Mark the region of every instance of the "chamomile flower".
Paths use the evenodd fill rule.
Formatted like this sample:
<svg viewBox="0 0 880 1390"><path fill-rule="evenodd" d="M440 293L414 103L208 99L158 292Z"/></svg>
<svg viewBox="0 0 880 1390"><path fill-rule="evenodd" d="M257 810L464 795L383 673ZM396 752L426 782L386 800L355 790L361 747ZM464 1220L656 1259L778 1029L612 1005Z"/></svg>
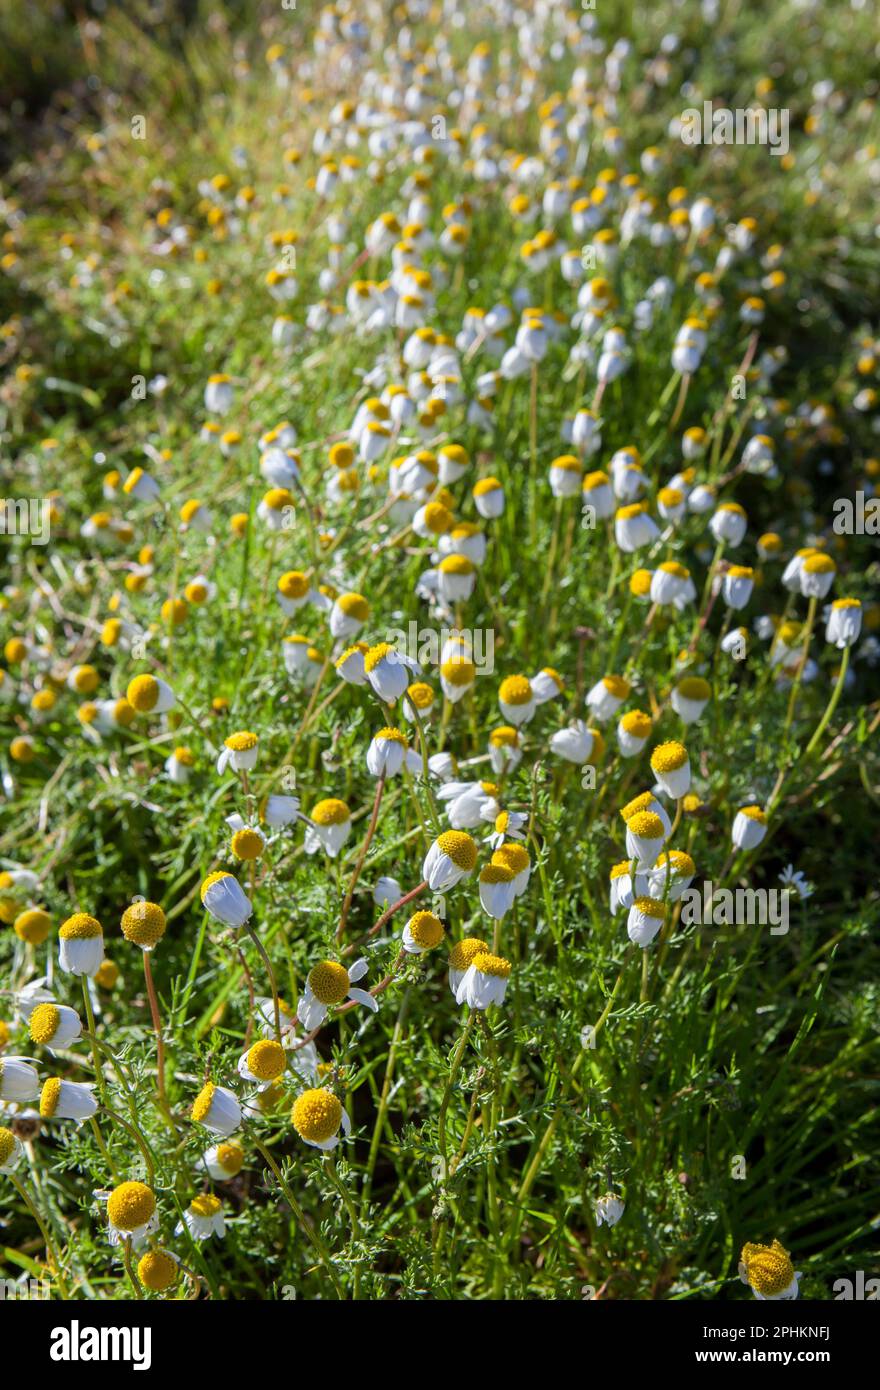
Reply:
<svg viewBox="0 0 880 1390"><path fill-rule="evenodd" d="M361 1004L374 1013L378 1012L379 1005L376 999L366 991L352 987L367 974L368 966L366 959L362 957L355 961L350 968L331 960L320 960L309 972L303 993L298 1002L297 1016L307 1033L311 1032L323 1023L330 1008L335 1007L348 1000Z"/></svg>
<svg viewBox="0 0 880 1390"><path fill-rule="evenodd" d="M241 1144L235 1141L226 1141L209 1147L199 1160L198 1165L216 1182L230 1181L239 1175L244 1164L245 1154Z"/></svg>
<svg viewBox="0 0 880 1390"><path fill-rule="evenodd" d="M178 745L165 761L164 767L166 774L171 781L179 785L184 785L190 780L195 763L195 758L191 749L183 745Z"/></svg>
<svg viewBox="0 0 880 1390"><path fill-rule="evenodd" d="M524 831L528 824L529 817L526 813L501 810L493 817L492 813L494 806L490 804L481 810L481 819L493 822L493 830L487 837L488 843L493 850L499 850L508 839L520 841L524 838Z"/></svg>
<svg viewBox="0 0 880 1390"><path fill-rule="evenodd" d="M564 683L559 673L552 668L546 667L529 680L536 704L541 705L561 696L564 691Z"/></svg>
<svg viewBox="0 0 880 1390"><path fill-rule="evenodd" d="M800 1273L794 1271L790 1255L775 1238L771 1245L763 1245L748 1243L742 1249L739 1265L739 1274L742 1282L750 1286L757 1300L764 1301L793 1300L797 1298Z"/></svg>
<svg viewBox="0 0 880 1390"><path fill-rule="evenodd" d="M605 675L591 688L586 697L586 703L596 719L603 721L611 718L630 694L630 684L624 677L615 675Z"/></svg>
<svg viewBox="0 0 880 1390"><path fill-rule="evenodd" d="M183 1221L176 1226L175 1233L180 1234L186 1229L193 1240L200 1242L215 1236L220 1240L226 1235L226 1223L221 1200L213 1194L203 1193L193 1198L183 1214Z"/></svg>
<svg viewBox="0 0 880 1390"><path fill-rule="evenodd" d="M208 1082L204 1086L194 1101L191 1111L191 1120L226 1139L240 1127L242 1119L242 1110L239 1100L232 1091L227 1088Z"/></svg>
<svg viewBox="0 0 880 1390"><path fill-rule="evenodd" d="M659 537L660 531L647 509L647 505L642 502L635 502L617 509L614 520L614 533L617 547L626 554L630 554L650 544Z"/></svg>
<svg viewBox="0 0 880 1390"><path fill-rule="evenodd" d="M418 674L420 669L417 663L398 651L388 643L380 643L368 649L364 656L364 668L367 680L374 691L385 703L391 705L404 694L410 682L412 672Z"/></svg>
<svg viewBox="0 0 880 1390"><path fill-rule="evenodd" d="M655 864L647 873L648 896L665 901L677 901L691 884L696 872L694 861L686 852L671 850L660 855Z"/></svg>
<svg viewBox="0 0 880 1390"><path fill-rule="evenodd" d="M754 571L748 566L729 566L722 579L722 595L724 603L734 610L740 610L748 604L754 588Z"/></svg>
<svg viewBox="0 0 880 1390"><path fill-rule="evenodd" d="M852 646L858 639L860 633L862 620L862 607L858 600L850 598L841 598L831 604L827 614L826 631L826 640L837 648L842 649Z"/></svg>
<svg viewBox="0 0 880 1390"><path fill-rule="evenodd" d="M217 770L221 775L229 767L236 772L249 772L256 766L259 750L259 740L257 735L247 730L234 733L224 740L224 746L217 761Z"/></svg>
<svg viewBox="0 0 880 1390"><path fill-rule="evenodd" d="M166 918L163 909L157 904L144 901L136 901L124 912L121 921L121 930L126 940L138 946L145 952L152 951L164 935L166 928Z"/></svg>
<svg viewBox="0 0 880 1390"><path fill-rule="evenodd" d="M618 746L622 757L631 758L641 753L651 734L653 727L653 723L649 715L639 710L632 710L621 716L617 725L617 736Z"/></svg>
<svg viewBox="0 0 880 1390"><path fill-rule="evenodd" d="M0 1174L7 1175L12 1173L21 1160L24 1152L21 1143L12 1131L4 1126L0 1128Z"/></svg>
<svg viewBox="0 0 880 1390"><path fill-rule="evenodd" d="M331 858L336 858L344 846L351 833L352 827L351 813L346 803L336 798L327 798L316 803L307 819L307 826L304 843L305 852L312 855L321 849Z"/></svg>
<svg viewBox="0 0 880 1390"><path fill-rule="evenodd" d="M159 1218L156 1197L150 1186L138 1181L125 1181L113 1189L107 1197L108 1235L111 1246L130 1243L133 1248L141 1246L151 1234L159 1228Z"/></svg>
<svg viewBox="0 0 880 1390"><path fill-rule="evenodd" d="M626 821L626 848L629 858L636 861L637 868L645 870L653 866L660 854L663 847L666 832L659 816L649 811L638 811Z"/></svg>
<svg viewBox="0 0 880 1390"><path fill-rule="evenodd" d="M431 892L444 892L453 887L472 874L476 866L478 854L477 844L468 833L452 829L443 833L431 844L422 866L422 874Z"/></svg>
<svg viewBox="0 0 880 1390"><path fill-rule="evenodd" d="M264 1039L251 1046L239 1059L237 1071L244 1080L258 1084L261 1091L280 1079L286 1069L287 1061L284 1049L276 1040Z"/></svg>
<svg viewBox="0 0 880 1390"><path fill-rule="evenodd" d="M581 766L597 762L604 750L604 741L599 731L589 727L583 720L575 719L565 728L555 731L548 742L552 753L568 762Z"/></svg>
<svg viewBox="0 0 880 1390"><path fill-rule="evenodd" d="M72 1120L79 1126L95 1114L98 1108L98 1103L93 1094L94 1087L92 1083L80 1083L68 1081L57 1077L50 1077L44 1083L40 1092L39 1111L42 1119Z"/></svg>
<svg viewBox="0 0 880 1390"><path fill-rule="evenodd" d="M59 929L59 966L63 971L78 976L93 976L99 968L104 957L104 945L101 924L93 917L84 913L76 913L65 921Z"/></svg>
<svg viewBox="0 0 880 1390"><path fill-rule="evenodd" d="M709 529L717 542L736 547L742 543L747 529L747 517L745 511L738 503L720 503L709 522Z"/></svg>
<svg viewBox="0 0 880 1390"><path fill-rule="evenodd" d="M650 589L650 601L661 606L670 605L682 612L689 603L694 602L697 596L696 589L690 574L686 567L675 561L665 561L659 565L653 573Z"/></svg>
<svg viewBox="0 0 880 1390"><path fill-rule="evenodd" d="M503 864L490 862L481 869L479 876L479 893L481 905L488 916L497 921L501 921L514 904L516 875L513 869Z"/></svg>
<svg viewBox="0 0 880 1390"><path fill-rule="evenodd" d="M750 850L756 848L766 836L768 827L766 814L762 808L756 805L750 805L740 809L734 818L732 830L732 843L736 850Z"/></svg>
<svg viewBox="0 0 880 1390"><path fill-rule="evenodd" d="M670 741L659 745L652 752L650 763L653 772L663 790L668 796L677 800L685 795L690 788L691 772L687 752L683 745L675 741Z"/></svg>
<svg viewBox="0 0 880 1390"><path fill-rule="evenodd" d="M654 940L664 923L666 911L663 901L650 897L637 897L629 908L627 923L627 934L631 942L645 949Z"/></svg>
<svg viewBox="0 0 880 1390"><path fill-rule="evenodd" d="M138 714L164 714L174 706L176 697L170 686L164 681L149 674L143 674L134 678L129 684L126 691L126 699Z"/></svg>
<svg viewBox="0 0 880 1390"><path fill-rule="evenodd" d="M38 1071L30 1062L18 1057L0 1058L0 1101L18 1104L31 1102L40 1095L40 1085Z"/></svg>
<svg viewBox="0 0 880 1390"><path fill-rule="evenodd" d="M253 906L236 878L227 872L221 871L210 874L202 883L200 893L202 903L206 911L221 924L236 929L240 928L252 915Z"/></svg>
<svg viewBox="0 0 880 1390"><path fill-rule="evenodd" d="M625 1211L625 1203L618 1197L610 1192L596 1199L594 1206L595 1215L597 1226L605 1225L610 1228L619 1222Z"/></svg>
<svg viewBox="0 0 880 1390"><path fill-rule="evenodd" d="M512 969L509 961L488 951L474 954L455 991L456 1004L465 1004L471 1009L484 1011L490 1007L503 1004Z"/></svg>
<svg viewBox="0 0 880 1390"><path fill-rule="evenodd" d="M326 1152L332 1151L339 1143L339 1130L347 1137L351 1131L351 1123L348 1115L338 1098L328 1088L314 1088L305 1091L295 1100L291 1113L291 1123L302 1140L311 1146Z"/></svg>
<svg viewBox="0 0 880 1390"><path fill-rule="evenodd" d="M670 702L674 711L685 724L689 725L698 721L711 697L711 687L705 679L695 676L685 676L680 679L671 691Z"/></svg>
<svg viewBox="0 0 880 1390"><path fill-rule="evenodd" d="M310 582L306 574L300 571L290 570L281 575L277 582L275 593L276 599L285 615L290 617L309 601L312 595Z"/></svg>
<svg viewBox="0 0 880 1390"><path fill-rule="evenodd" d="M397 729L387 727L380 730L373 736L367 751L366 760L368 771L375 777L389 778L399 773L404 764L408 747L408 739Z"/></svg>
<svg viewBox="0 0 880 1390"><path fill-rule="evenodd" d="M522 675L513 675L504 679L499 686L498 701L503 716L513 727L521 727L533 717L537 703L530 681Z"/></svg>
<svg viewBox="0 0 880 1390"><path fill-rule="evenodd" d="M448 803L446 813L452 830L468 830L479 826L486 818L484 812L488 807L492 818L499 812L496 799L497 791L495 784L487 782L464 782L453 779L445 783L437 792L438 799Z"/></svg>
<svg viewBox="0 0 880 1390"><path fill-rule="evenodd" d="M29 1024L30 1039L35 1043L54 1050L64 1048L82 1036L82 1026L80 1018L75 1010L67 1006L54 1003L44 1003L37 1006L30 1015Z"/></svg>
<svg viewBox="0 0 880 1390"><path fill-rule="evenodd" d="M441 944L445 936L445 929L441 920L433 912L422 910L413 914L403 928L401 943L404 951L410 954L423 954L434 949Z"/></svg>
<svg viewBox="0 0 880 1390"><path fill-rule="evenodd" d="M513 770L521 762L522 754L519 744L519 735L517 729L510 724L495 729L489 734L488 751L491 768L495 776L500 776L504 773Z"/></svg>

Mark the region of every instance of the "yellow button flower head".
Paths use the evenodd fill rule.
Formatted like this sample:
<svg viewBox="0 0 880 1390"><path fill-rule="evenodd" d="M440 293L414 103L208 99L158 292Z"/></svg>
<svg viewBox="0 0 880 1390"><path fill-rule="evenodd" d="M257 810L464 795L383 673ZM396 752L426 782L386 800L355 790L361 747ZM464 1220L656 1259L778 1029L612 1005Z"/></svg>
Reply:
<svg viewBox="0 0 880 1390"><path fill-rule="evenodd" d="M109 1195L107 1207L109 1221L115 1229L128 1235L148 1225L156 1212L156 1198L151 1188L138 1181L127 1181L117 1186Z"/></svg>
<svg viewBox="0 0 880 1390"><path fill-rule="evenodd" d="M18 914L13 923L13 928L17 936L23 941L35 946L40 945L47 939L51 926L51 919L48 913L41 909L31 909Z"/></svg>
<svg viewBox="0 0 880 1390"><path fill-rule="evenodd" d="M420 954L435 948L442 942L445 932L442 922L433 912L423 910L414 913L404 928L402 938L404 950L412 954Z"/></svg>
<svg viewBox="0 0 880 1390"><path fill-rule="evenodd" d="M670 741L659 745L653 751L651 757L651 768L667 795L676 799L684 796L690 788L690 766L686 748L678 741Z"/></svg>
<svg viewBox="0 0 880 1390"><path fill-rule="evenodd" d="M179 1268L176 1260L169 1252L159 1249L149 1251L141 1257L137 1267L138 1278L141 1284L152 1292L163 1292L174 1284L178 1278Z"/></svg>
<svg viewBox="0 0 880 1390"><path fill-rule="evenodd" d="M308 986L314 996L323 1006L333 1006L341 1002L346 996L350 987L350 978L347 969L338 962L323 960L313 967L308 976Z"/></svg>
<svg viewBox="0 0 880 1390"><path fill-rule="evenodd" d="M233 834L230 844L232 854L237 858L244 861L255 861L261 857L265 848L265 840L260 831L247 827L238 830Z"/></svg>
<svg viewBox="0 0 880 1390"><path fill-rule="evenodd" d="M243 1058L245 1074L258 1081L276 1081L286 1070L286 1055L282 1046L275 1040L261 1040L252 1046Z"/></svg>
<svg viewBox="0 0 880 1390"><path fill-rule="evenodd" d="M739 1271L742 1281L750 1285L758 1298L762 1300L772 1300L797 1297L797 1278L789 1254L775 1238L771 1245L745 1244L741 1253Z"/></svg>
<svg viewBox="0 0 880 1390"><path fill-rule="evenodd" d="M473 872L477 862L478 852L476 843L470 835L462 831L451 830L441 834L430 847L423 863L422 873L431 892L442 892L452 887Z"/></svg>
<svg viewBox="0 0 880 1390"><path fill-rule="evenodd" d="M326 1150L334 1148L338 1142L337 1135L341 1125L348 1133L349 1126L348 1118L338 1098L328 1088L315 1088L306 1091L296 1099L291 1112L291 1121L297 1132L304 1141L315 1147Z"/></svg>
<svg viewBox="0 0 880 1390"><path fill-rule="evenodd" d="M153 950L166 931L166 920L164 910L157 904L144 901L137 901L124 911L121 921L121 930L126 939L146 951Z"/></svg>

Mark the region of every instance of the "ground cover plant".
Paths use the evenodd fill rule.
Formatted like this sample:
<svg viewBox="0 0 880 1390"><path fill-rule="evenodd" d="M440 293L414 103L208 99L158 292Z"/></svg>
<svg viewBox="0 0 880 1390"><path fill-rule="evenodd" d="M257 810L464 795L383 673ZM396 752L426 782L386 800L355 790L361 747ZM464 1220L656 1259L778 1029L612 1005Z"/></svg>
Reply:
<svg viewBox="0 0 880 1390"><path fill-rule="evenodd" d="M0 177L0 466L3 482L0 707L0 1259L7 1288L43 1280L58 1299L826 1300L877 1263L877 642L879 123L874 19L867 5L780 3L758 17L744 5L480 3L174 5L11 6L4 18L5 166Z"/></svg>

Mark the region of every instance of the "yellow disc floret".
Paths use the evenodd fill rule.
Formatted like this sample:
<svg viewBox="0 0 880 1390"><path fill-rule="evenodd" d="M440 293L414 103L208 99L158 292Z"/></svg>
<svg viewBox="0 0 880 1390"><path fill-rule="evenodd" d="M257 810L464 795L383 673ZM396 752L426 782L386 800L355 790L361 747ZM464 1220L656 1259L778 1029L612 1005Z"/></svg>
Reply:
<svg viewBox="0 0 880 1390"><path fill-rule="evenodd" d="M13 923L13 928L18 938L32 945L40 945L47 939L51 926L51 919L48 913L41 909L31 909L18 914Z"/></svg>
<svg viewBox="0 0 880 1390"><path fill-rule="evenodd" d="M650 761L652 769L657 773L668 772L682 768L688 760L687 752L684 746L676 741L670 741L659 745L653 751Z"/></svg>
<svg viewBox="0 0 880 1390"><path fill-rule="evenodd" d="M140 713L148 713L153 710L159 698L160 690L158 681L152 676L148 674L143 674L134 678L127 687L126 698L135 710Z"/></svg>
<svg viewBox="0 0 880 1390"><path fill-rule="evenodd" d="M423 950L433 949L440 944L444 935L444 928L442 923L436 915L429 911L423 910L415 913L410 919L408 925L410 934L415 944Z"/></svg>
<svg viewBox="0 0 880 1390"><path fill-rule="evenodd" d="M465 938L452 946L449 953L449 964L451 969L461 972L465 972L476 957L489 952L488 943L478 938Z"/></svg>
<svg viewBox="0 0 880 1390"><path fill-rule="evenodd" d="M308 984L314 997L324 1006L332 1006L341 1002L347 995L350 985L349 973L341 963L325 960L313 967L308 976Z"/></svg>
<svg viewBox="0 0 880 1390"><path fill-rule="evenodd" d="M303 1139L313 1143L322 1143L334 1136L338 1130L342 1119L342 1105L338 1098L327 1088L317 1088L308 1090L298 1097L291 1110L291 1120L294 1127Z"/></svg>
<svg viewBox="0 0 880 1390"><path fill-rule="evenodd" d="M513 675L503 680L499 688L499 700L506 705L517 706L527 704L534 698L530 682L526 677L519 675Z"/></svg>
<svg viewBox="0 0 880 1390"><path fill-rule="evenodd" d="M121 1184L112 1191L108 1200L108 1216L111 1224L118 1230L124 1232L131 1232L149 1223L156 1209L156 1197L150 1187L138 1181L128 1181Z"/></svg>
<svg viewBox="0 0 880 1390"><path fill-rule="evenodd" d="M121 921L121 930L127 940L143 948L150 948L155 946L165 933L166 927L165 911L157 904L143 901L133 903L123 914Z"/></svg>
<svg viewBox="0 0 880 1390"><path fill-rule="evenodd" d="M790 1286L794 1278L794 1272L790 1256L777 1239L769 1246L747 1243L743 1248L741 1255L741 1264L744 1268L747 1281L754 1290L766 1297L776 1297Z"/></svg>
<svg viewBox="0 0 880 1390"><path fill-rule="evenodd" d="M57 1077L50 1077L45 1082L42 1088L39 1105L39 1113L42 1118L52 1118L56 1112L61 1092L61 1079Z"/></svg>
<svg viewBox="0 0 880 1390"><path fill-rule="evenodd" d="M252 1046L247 1054L247 1067L252 1075L263 1081L274 1081L283 1074L286 1066L286 1057L283 1047L275 1040L262 1040Z"/></svg>
<svg viewBox="0 0 880 1390"><path fill-rule="evenodd" d="M350 810L346 803L336 798L328 798L317 803L312 809L310 818L317 824L322 826L343 824L350 819Z"/></svg>
<svg viewBox="0 0 880 1390"><path fill-rule="evenodd" d="M83 913L76 913L64 922L59 931L59 936L64 940L81 939L92 939L102 935L102 928L100 922L90 915Z"/></svg>
<svg viewBox="0 0 880 1390"><path fill-rule="evenodd" d="M61 1020L61 1014L57 1006L48 1002L38 1005L32 1012L29 1022L29 1032L32 1041L38 1044L49 1045L57 1033Z"/></svg>
<svg viewBox="0 0 880 1390"><path fill-rule="evenodd" d="M441 834L436 841L437 847L459 868L469 873L473 871L477 861L478 851L476 843L470 835L461 831L451 830Z"/></svg>
<svg viewBox="0 0 880 1390"><path fill-rule="evenodd" d="M161 1292L169 1288L178 1278L178 1265L174 1258L165 1251L157 1249L149 1251L141 1257L137 1267L137 1272L140 1283L151 1292Z"/></svg>
<svg viewBox="0 0 880 1390"><path fill-rule="evenodd" d="M512 968L510 962L506 959L488 952L480 952L474 956L472 963L476 970L483 974L503 978L509 978Z"/></svg>

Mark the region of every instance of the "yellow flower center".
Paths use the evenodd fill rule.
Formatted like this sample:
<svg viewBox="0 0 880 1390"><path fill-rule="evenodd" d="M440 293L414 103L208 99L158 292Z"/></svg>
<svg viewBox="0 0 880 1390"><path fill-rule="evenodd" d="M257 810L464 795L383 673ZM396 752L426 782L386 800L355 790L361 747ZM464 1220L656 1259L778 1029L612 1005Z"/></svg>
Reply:
<svg viewBox="0 0 880 1390"><path fill-rule="evenodd" d="M166 927L165 913L158 904L147 902L135 902L124 913L121 920L122 933L127 940L142 947L155 946L165 933Z"/></svg>
<svg viewBox="0 0 880 1390"><path fill-rule="evenodd" d="M309 1089L298 1097L292 1109L291 1118L294 1127L303 1139L313 1142L325 1142L338 1132L342 1117L342 1105L336 1096L326 1088Z"/></svg>
<svg viewBox="0 0 880 1390"><path fill-rule="evenodd" d="M93 939L102 935L102 926L94 917L84 913L77 913L66 920L62 925L59 931L60 938L65 940L80 939Z"/></svg>
<svg viewBox="0 0 880 1390"><path fill-rule="evenodd" d="M602 683L611 695L620 700L626 699L630 692L630 683L623 677L611 674L602 678Z"/></svg>
<svg viewBox="0 0 880 1390"><path fill-rule="evenodd" d="M507 747L517 747L519 740L518 733L516 729L510 726L501 726L492 731L489 737L489 742L492 747L500 748Z"/></svg>
<svg viewBox="0 0 880 1390"><path fill-rule="evenodd" d="M365 654L364 661L366 673L369 673L384 659L395 650L389 643L379 643L369 648Z"/></svg>
<svg viewBox="0 0 880 1390"><path fill-rule="evenodd" d="M37 1006L31 1014L29 1029L32 1041L39 1044L49 1045L57 1032L61 1021L60 1010L53 1003L44 1003Z"/></svg>
<svg viewBox="0 0 880 1390"><path fill-rule="evenodd" d="M465 657L454 657L442 664L441 669L441 675L446 682L456 688L469 686L474 682L476 674L476 668L474 663Z"/></svg>
<svg viewBox="0 0 880 1390"><path fill-rule="evenodd" d="M350 986L349 973L341 963L325 960L318 963L309 973L308 984L314 997L323 1005L330 1006L338 1004L345 998Z"/></svg>
<svg viewBox="0 0 880 1390"><path fill-rule="evenodd" d="M495 884L512 882L516 875L513 869L503 864L491 862L482 868L479 877L481 883Z"/></svg>
<svg viewBox="0 0 880 1390"><path fill-rule="evenodd" d="M130 1181L121 1184L114 1189L108 1200L108 1216L111 1223L118 1231L130 1232L148 1223L156 1210L156 1199L152 1190L142 1182Z"/></svg>
<svg viewBox="0 0 880 1390"><path fill-rule="evenodd" d="M310 817L314 823L324 826L335 825L341 825L350 819L350 812L346 803L338 799L328 798L317 803L312 810Z"/></svg>
<svg viewBox="0 0 880 1390"><path fill-rule="evenodd" d="M157 680L149 674L144 674L134 678L127 687L126 698L136 711L140 713L150 712L155 706L159 698L160 688Z"/></svg>
<svg viewBox="0 0 880 1390"><path fill-rule="evenodd" d="M453 969L464 973L477 956L486 954L489 950L487 943L478 938L466 938L454 944L449 953L449 965Z"/></svg>
<svg viewBox="0 0 880 1390"><path fill-rule="evenodd" d="M191 1118L196 1122L202 1123L210 1111L216 1086L208 1081L199 1094L192 1105Z"/></svg>
<svg viewBox="0 0 880 1390"><path fill-rule="evenodd" d="M476 843L470 835L461 831L451 830L441 834L436 841L437 847L460 868L469 872L473 870L476 864L478 852Z"/></svg>
<svg viewBox="0 0 880 1390"><path fill-rule="evenodd" d="M683 698L696 701L704 701L709 699L711 695L711 688L708 682L701 677L693 676L687 676L678 682L677 691Z"/></svg>
<svg viewBox="0 0 880 1390"><path fill-rule="evenodd" d="M634 905L638 911L644 915L663 920L665 916L665 908L663 902L647 897L640 897L634 900Z"/></svg>
<svg viewBox="0 0 880 1390"><path fill-rule="evenodd" d="M238 1143L222 1143L217 1146L216 1155L217 1162L231 1176L235 1176L242 1169L244 1158L244 1151Z"/></svg>
<svg viewBox="0 0 880 1390"><path fill-rule="evenodd" d="M0 1165L6 1164L10 1158L15 1148L15 1136L8 1128L2 1127L0 1130Z"/></svg>
<svg viewBox="0 0 880 1390"><path fill-rule="evenodd" d="M162 1292L174 1283L178 1274L178 1265L171 1255L161 1250L151 1250L142 1256L138 1264L137 1273L141 1284L151 1291Z"/></svg>
<svg viewBox="0 0 880 1390"><path fill-rule="evenodd" d="M743 1249L741 1258L746 1271L748 1281L752 1288L766 1297L774 1297L783 1292L791 1283L794 1277L794 1271L789 1254L781 1245L777 1239L769 1246L746 1244Z"/></svg>
<svg viewBox="0 0 880 1390"><path fill-rule="evenodd" d="M56 1112L61 1092L61 1078L52 1077L47 1079L42 1088L39 1106L41 1118L52 1118Z"/></svg>
<svg viewBox="0 0 880 1390"><path fill-rule="evenodd" d="M363 596L354 592L341 594L336 602L341 611L347 616L361 622L365 622L369 614L369 604Z"/></svg>
<svg viewBox="0 0 880 1390"><path fill-rule="evenodd" d="M670 741L655 748L651 756L650 764L655 774L677 770L683 767L688 761L687 752L683 745L675 741Z"/></svg>
<svg viewBox="0 0 880 1390"><path fill-rule="evenodd" d="M249 731L241 731L233 734L226 738L224 742L227 749L233 752L239 752L251 750L258 745L258 736Z"/></svg>
<svg viewBox="0 0 880 1390"><path fill-rule="evenodd" d="M634 710L622 716L620 723L623 730L637 738L647 738L651 732L652 722L651 717L639 710Z"/></svg>
<svg viewBox="0 0 880 1390"><path fill-rule="evenodd" d="M509 841L493 853L491 862L511 869L516 876L530 866L531 861L528 853L524 846Z"/></svg>
<svg viewBox="0 0 880 1390"><path fill-rule="evenodd" d="M41 909L30 909L20 914L15 919L13 924L16 935L22 940L34 945L39 945L47 939L51 925L51 919L48 913Z"/></svg>
<svg viewBox="0 0 880 1390"><path fill-rule="evenodd" d="M533 694L529 680L521 675L513 675L502 681L499 690L499 699L502 703L514 706L527 705L533 698Z"/></svg>
<svg viewBox="0 0 880 1390"><path fill-rule="evenodd" d="M444 934L443 924L437 916L429 911L422 910L415 913L410 919L408 924L411 937L417 945L426 950L435 948L442 941Z"/></svg>
<svg viewBox="0 0 880 1390"><path fill-rule="evenodd" d="M420 711L430 708L434 701L434 693L430 686L423 682L416 682L409 686L406 693L410 704Z"/></svg>
<svg viewBox="0 0 880 1390"><path fill-rule="evenodd" d="M504 958L487 952L480 952L474 956L472 963L480 973L504 979L509 978L512 968L510 962Z"/></svg>
<svg viewBox="0 0 880 1390"><path fill-rule="evenodd" d="M206 1218L210 1218L216 1215L221 1209L221 1200L212 1194L199 1194L190 1202L189 1211L191 1215Z"/></svg>
<svg viewBox="0 0 880 1390"><path fill-rule="evenodd" d="M286 1058L283 1047L276 1041L270 1040L263 1040L252 1046L247 1055L247 1066L252 1075L261 1080L274 1081L283 1074L286 1066Z"/></svg>
<svg viewBox="0 0 880 1390"><path fill-rule="evenodd" d="M740 808L739 813L762 824L766 824L767 820L767 816L763 809L756 805L752 805Z"/></svg>
<svg viewBox="0 0 880 1390"><path fill-rule="evenodd" d="M304 573L297 571L290 571L282 575L278 581L278 589L284 597L292 599L305 597L309 590L309 580Z"/></svg>
<svg viewBox="0 0 880 1390"><path fill-rule="evenodd" d="M231 841L231 851L239 860L252 861L260 858L264 848L264 841L262 836L258 831L246 827L235 832Z"/></svg>
<svg viewBox="0 0 880 1390"><path fill-rule="evenodd" d="M476 566L464 555L455 553L445 557L440 563L439 570L445 574L469 575L474 572Z"/></svg>
<svg viewBox="0 0 880 1390"><path fill-rule="evenodd" d="M637 837L650 840L663 838L663 823L659 815L648 811L638 811L626 820L627 828Z"/></svg>

